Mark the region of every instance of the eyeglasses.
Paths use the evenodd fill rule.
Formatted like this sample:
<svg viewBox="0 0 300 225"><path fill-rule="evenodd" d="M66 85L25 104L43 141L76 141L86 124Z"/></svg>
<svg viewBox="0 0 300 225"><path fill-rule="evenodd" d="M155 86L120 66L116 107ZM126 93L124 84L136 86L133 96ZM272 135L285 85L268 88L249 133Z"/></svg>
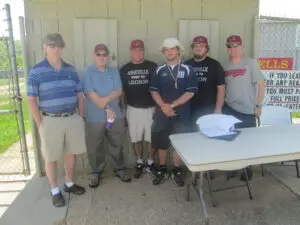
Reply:
<svg viewBox="0 0 300 225"><path fill-rule="evenodd" d="M107 57L109 55L106 53L98 53L95 55L99 57L104 56L102 57Z"/></svg>

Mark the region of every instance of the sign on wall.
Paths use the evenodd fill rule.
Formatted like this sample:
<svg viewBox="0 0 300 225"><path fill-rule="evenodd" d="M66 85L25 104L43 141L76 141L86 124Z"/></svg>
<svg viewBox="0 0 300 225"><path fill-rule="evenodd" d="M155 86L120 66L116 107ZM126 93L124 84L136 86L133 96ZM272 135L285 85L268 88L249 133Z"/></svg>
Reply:
<svg viewBox="0 0 300 225"><path fill-rule="evenodd" d="M266 84L264 104L271 105L276 105L285 107L289 108L292 112L300 112L300 71L278 71L272 70L274 71L265 70L261 72L263 72L265 76L265 86Z"/></svg>
<svg viewBox="0 0 300 225"><path fill-rule="evenodd" d="M275 58L271 57L273 58L259 58L258 61L259 65L261 70L293 70L293 58Z"/></svg>

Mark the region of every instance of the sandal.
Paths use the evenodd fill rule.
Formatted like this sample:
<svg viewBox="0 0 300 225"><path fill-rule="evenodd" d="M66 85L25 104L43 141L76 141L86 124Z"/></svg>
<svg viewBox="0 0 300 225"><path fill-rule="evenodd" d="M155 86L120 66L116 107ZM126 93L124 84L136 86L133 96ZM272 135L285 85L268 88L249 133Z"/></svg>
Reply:
<svg viewBox="0 0 300 225"><path fill-rule="evenodd" d="M85 188L82 187L75 184L73 186L69 187L65 184L64 185L64 191L68 193L71 193L77 195L81 195L85 193Z"/></svg>

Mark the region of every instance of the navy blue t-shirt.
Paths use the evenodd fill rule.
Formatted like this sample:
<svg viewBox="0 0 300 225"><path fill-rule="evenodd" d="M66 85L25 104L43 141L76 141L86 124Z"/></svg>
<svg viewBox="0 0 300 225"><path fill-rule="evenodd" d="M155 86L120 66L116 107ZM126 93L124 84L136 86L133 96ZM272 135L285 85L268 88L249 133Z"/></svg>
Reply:
<svg viewBox="0 0 300 225"><path fill-rule="evenodd" d="M156 69L151 80L150 91L154 92L158 92L161 96L163 101L170 104L181 96L186 92L190 92L197 93L198 89L198 83L197 78L195 73L191 67L184 64L179 64L172 68L168 65L164 64ZM191 113L190 110L190 100L184 104L175 108L176 114L176 119L179 119L181 121L186 120L190 120ZM156 106L156 108L154 116L154 120L163 122L173 118L169 118L164 114L159 106Z"/></svg>

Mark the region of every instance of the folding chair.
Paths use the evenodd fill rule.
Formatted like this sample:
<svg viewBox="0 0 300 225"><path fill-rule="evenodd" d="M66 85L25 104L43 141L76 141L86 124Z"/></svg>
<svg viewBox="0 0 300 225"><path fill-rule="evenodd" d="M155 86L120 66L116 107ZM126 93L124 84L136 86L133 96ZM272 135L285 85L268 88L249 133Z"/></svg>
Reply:
<svg viewBox="0 0 300 225"><path fill-rule="evenodd" d="M206 178L207 178L210 195L212 201L213 207L216 207L216 203L214 199L213 194L215 192L223 191L235 188L243 187L247 187L248 195L249 193L249 197L252 201L253 197L250 186L250 184L247 173L246 168L239 168L234 167L230 168L226 168L228 169L223 171L225 172L239 170L243 170L243 171L245 174L246 181L245 184L237 185L226 187L214 189L212 187L209 171L206 171ZM214 127L224 115L220 114L209 114L211 115L206 115L199 118L197 121L198 126L208 128Z"/></svg>
<svg viewBox="0 0 300 225"><path fill-rule="evenodd" d="M268 105L262 107L262 113L258 121L258 125L261 127L266 126L283 125L287 124L291 124L293 123L291 113L289 109L285 107L277 106L272 106ZM298 179L300 176L299 171L298 160L295 160L295 162L297 177ZM262 164L261 167L262 176L264 176L264 169Z"/></svg>

